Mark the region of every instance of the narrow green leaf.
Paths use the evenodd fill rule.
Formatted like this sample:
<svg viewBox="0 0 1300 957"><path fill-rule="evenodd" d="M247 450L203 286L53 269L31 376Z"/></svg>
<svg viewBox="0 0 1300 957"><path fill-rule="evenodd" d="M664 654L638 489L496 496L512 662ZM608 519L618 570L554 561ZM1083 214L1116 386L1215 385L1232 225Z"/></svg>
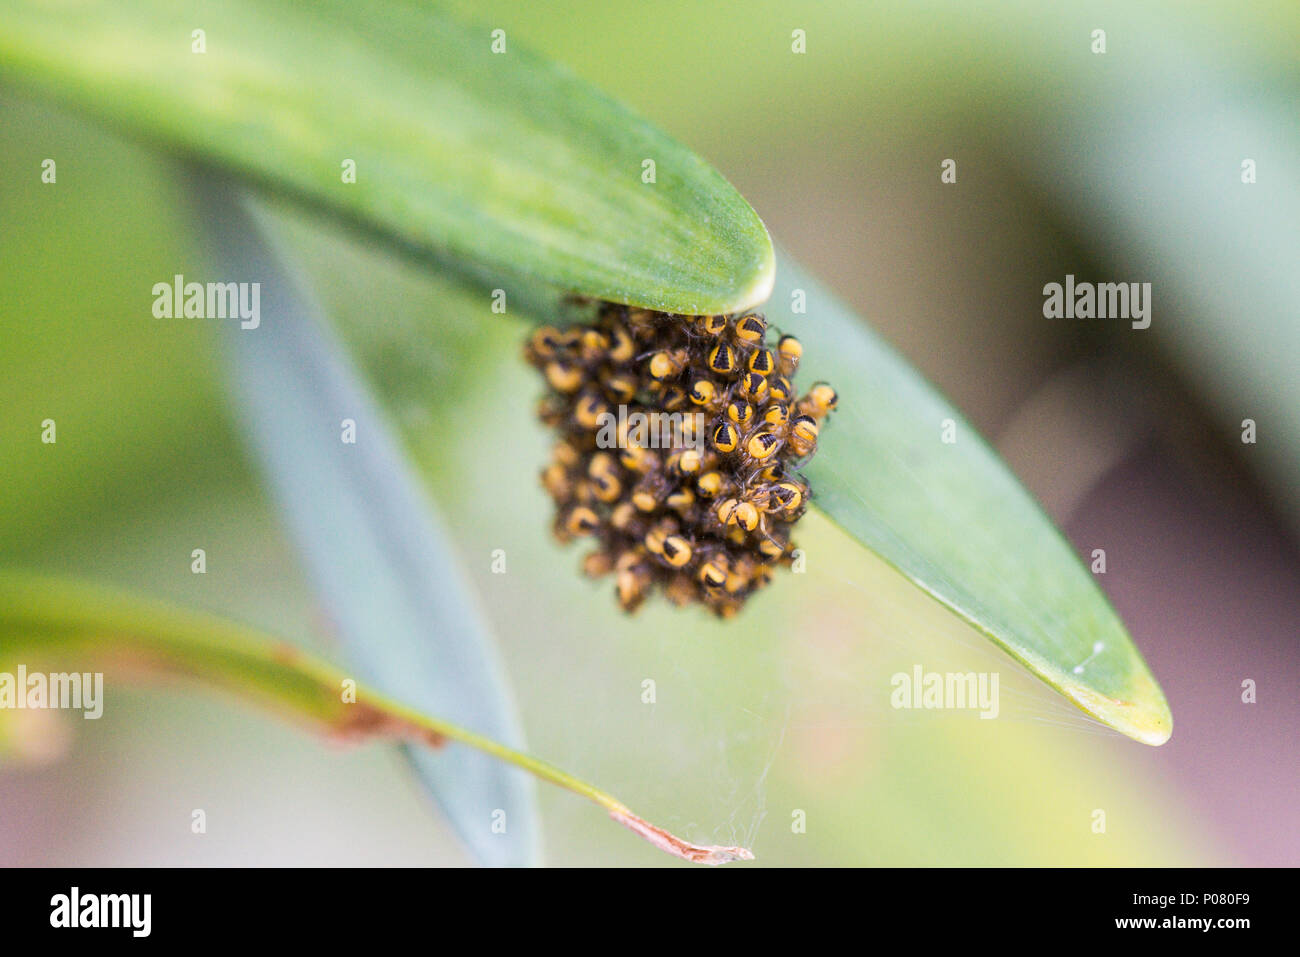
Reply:
<svg viewBox="0 0 1300 957"><path fill-rule="evenodd" d="M841 403L821 435L818 452L808 470L817 506L844 529L1094 717L1142 743L1162 745L1171 735L1172 719L1165 697L1112 607L1069 544L984 440L911 366L808 274L784 256L771 303L764 309L770 322L799 337L805 349L800 382L829 381L838 389ZM792 312L796 288L806 295L806 315ZM953 442L943 441L948 421Z"/></svg>
<svg viewBox="0 0 1300 957"><path fill-rule="evenodd" d="M292 644L243 625L89 583L0 571L0 671L25 666L27 673L102 673L105 686L159 676L181 676L238 694L329 737L347 741L374 738L403 740L439 750L454 741L595 802L609 813L610 817L666 852L693 862L714 865L753 858L745 848L693 845L636 816L618 799L540 760L355 683L350 675Z"/></svg>
<svg viewBox="0 0 1300 957"><path fill-rule="evenodd" d="M335 213L420 253L461 261L495 277L524 276L597 298L683 313L723 312L749 307L767 298L775 271L771 242L761 221L736 190L700 158L620 105L504 36L504 52L494 53L491 28L463 26L424 3L359 4L348 0L219 0L196 11L168 0L124 4L101 0L50 3L4 0L0 4L0 72L15 83L48 91L145 137ZM355 161L355 183L344 182L344 161ZM653 163L654 183L645 182L647 160ZM204 52L194 52L200 29Z"/></svg>
<svg viewBox="0 0 1300 957"><path fill-rule="evenodd" d="M329 334L313 298L245 207L239 189L196 177L191 186L214 264L221 275L258 278L261 284L259 328L228 327L230 393L244 420L244 432L276 499L283 522L354 667L380 690L514 747L523 747L524 735L485 615L432 504L384 417ZM476 752L460 749L446 753L408 752L415 769L477 861L518 867L540 859L540 834L533 781ZM503 811L509 824L505 834L492 831L491 820ZM343 441L347 422L356 433Z"/></svg>

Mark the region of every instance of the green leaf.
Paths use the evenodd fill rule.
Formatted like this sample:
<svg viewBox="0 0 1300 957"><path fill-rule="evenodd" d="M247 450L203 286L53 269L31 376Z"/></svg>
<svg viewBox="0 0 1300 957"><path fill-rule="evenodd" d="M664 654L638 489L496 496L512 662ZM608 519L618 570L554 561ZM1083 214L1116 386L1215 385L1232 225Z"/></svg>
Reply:
<svg viewBox="0 0 1300 957"><path fill-rule="evenodd" d="M378 737L401 740L440 750L455 741L586 798L604 808L612 818L670 854L698 863L717 864L753 858L744 848L692 845L634 815L620 800L544 762L355 683L351 676L292 644L243 625L89 583L0 571L0 672L24 666L27 673L102 673L105 688L147 677L181 676L238 694L326 736L347 741ZM0 722L12 714L0 709Z"/></svg>
<svg viewBox="0 0 1300 957"><path fill-rule="evenodd" d="M770 322L799 337L805 349L798 384L829 380L841 398L820 438L818 451L808 469L817 508L1093 717L1145 744L1162 745L1171 735L1172 719L1166 700L1117 614L1067 541L978 433L899 355L809 275L784 256L771 303L764 309ZM794 290L805 293L807 314L793 314ZM945 423L950 420L954 442L943 442Z"/></svg>
<svg viewBox="0 0 1300 957"><path fill-rule="evenodd" d="M746 308L766 299L774 276L774 252L762 222L735 189L699 157L604 95L505 36L505 53L493 53L491 29L463 26L424 4L223 0L205 5L200 14L170 0L126 4L97 0L55 4L4 0L0 71L14 82L54 94L147 138L318 206L421 254L457 260L504 287L505 276L525 277L594 297L675 312L716 313ZM356 183L343 182L343 161L356 161ZM192 52L192 32L202 29L205 52ZM655 183L643 183L644 162L654 162Z"/></svg>
<svg viewBox="0 0 1300 957"><path fill-rule="evenodd" d="M358 690L355 704L344 701L344 682L349 676L293 645L244 626L86 583L0 571L0 666L10 673L17 664L25 664L28 671L103 671L110 692L116 680L137 681L143 676L182 675L238 694L327 736L343 738L374 735L416 739L442 746L442 726L368 689Z"/></svg>

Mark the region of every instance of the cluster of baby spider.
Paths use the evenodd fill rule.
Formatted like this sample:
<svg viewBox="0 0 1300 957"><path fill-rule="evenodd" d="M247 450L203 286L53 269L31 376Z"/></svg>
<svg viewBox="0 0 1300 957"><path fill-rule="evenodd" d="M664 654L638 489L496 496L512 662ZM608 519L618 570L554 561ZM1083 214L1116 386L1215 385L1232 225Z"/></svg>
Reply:
<svg viewBox="0 0 1300 957"><path fill-rule="evenodd" d="M584 558L584 570L594 578L615 572L618 601L626 611L636 610L657 584L674 604L701 602L722 618L734 615L750 595L770 581L776 566L791 563L790 527L805 511L811 491L797 470L814 454L823 420L838 402L834 389L821 382L796 399L791 382L803 353L799 341L786 334L770 349L763 315L678 316L605 303L592 324L537 328L525 348L526 359L542 372L550 389L540 402L539 417L561 436L541 480L558 506L553 530L561 541L593 536L598 547Z"/></svg>

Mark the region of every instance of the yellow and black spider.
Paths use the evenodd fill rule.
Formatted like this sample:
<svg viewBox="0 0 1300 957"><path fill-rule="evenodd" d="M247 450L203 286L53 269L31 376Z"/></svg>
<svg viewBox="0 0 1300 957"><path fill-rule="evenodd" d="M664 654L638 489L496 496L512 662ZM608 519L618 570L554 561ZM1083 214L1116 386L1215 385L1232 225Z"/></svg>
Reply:
<svg viewBox="0 0 1300 957"><path fill-rule="evenodd" d="M541 481L557 508L553 529L562 542L585 536L597 545L583 560L583 571L594 579L613 573L620 605L633 612L657 589L674 604L700 603L722 618L734 617L753 593L770 583L777 566L792 564L790 530L805 511L812 491L794 471L816 451L822 423L839 402L834 388L819 382L797 401L791 382L804 356L796 338L783 334L774 349L767 346L768 325L762 315L684 317L604 303L592 324L537 328L525 344L524 357L541 371L549 389L538 406L539 418L560 435ZM668 445L659 433L638 431L637 422L658 421L663 415L675 422Z"/></svg>

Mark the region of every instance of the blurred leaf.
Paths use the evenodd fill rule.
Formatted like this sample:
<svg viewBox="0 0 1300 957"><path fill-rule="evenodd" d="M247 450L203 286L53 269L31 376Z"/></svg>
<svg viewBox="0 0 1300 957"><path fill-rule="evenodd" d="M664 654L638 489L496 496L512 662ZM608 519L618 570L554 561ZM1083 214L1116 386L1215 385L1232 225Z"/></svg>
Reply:
<svg viewBox="0 0 1300 957"><path fill-rule="evenodd" d="M381 737L417 742L426 748L443 749L449 740L461 743L490 760L505 762L599 804L615 820L666 852L696 863L719 864L753 858L746 849L692 845L639 818L616 798L535 758L360 686L346 686L353 678L293 645L232 622L85 583L4 572L0 574L0 667L24 667L28 675L56 673L103 673L105 684L141 676L179 675L236 692L330 737L347 740ZM355 692L354 700L345 700L345 690ZM0 711L0 720L17 712ZM27 687L14 689L25 697Z"/></svg>
<svg viewBox="0 0 1300 957"><path fill-rule="evenodd" d="M351 677L295 646L236 623L86 583L5 572L0 574L0 657L6 670L25 663L28 671L105 671L107 682L146 675L181 675L235 692L319 732L343 739L375 735L415 740L441 747L447 726L368 689L358 687L355 704L343 701L344 681Z"/></svg>
<svg viewBox="0 0 1300 957"><path fill-rule="evenodd" d="M424 4L394 2L375 7L342 0L311 3L223 0L194 9L166 0L125 5L99 0L54 4L3 0L0 70L15 82L47 91L158 142L325 209L418 253L456 260L505 287L504 276L519 275L594 297L683 313L726 312L765 300L773 278L774 254L764 225L736 190L705 162L622 106L505 37L505 53L493 53L491 29L462 26ZM192 31L203 29L206 53L191 52ZM356 161L356 183L342 182L344 160ZM654 162L655 183L643 183L643 162Z"/></svg>
<svg viewBox="0 0 1300 957"><path fill-rule="evenodd" d="M808 274L785 258L778 274L773 300L765 309L770 322L799 337L805 350L799 379L830 381L839 390L840 404L822 432L817 453L808 468L816 506L858 540L967 621L1092 716L1144 743L1158 745L1168 740L1173 722L1165 698L1115 611L1065 539L983 439L911 366ZM807 315L791 312L796 288L806 294ZM955 442L943 442L943 430L950 419Z"/></svg>
<svg viewBox="0 0 1300 957"><path fill-rule="evenodd" d="M260 227L243 209L237 190L198 180L194 187L214 257L225 276L256 277L261 283L261 326L246 331L231 324L231 391L246 423L246 430L317 593L354 661L380 690L517 748L523 736L482 612L437 516L380 413L317 318L318 310L280 256L263 241ZM443 753L413 752L410 758L465 842L482 862L517 865L534 861L540 852L533 782L479 753L458 749ZM354 423L355 442L343 442L344 422ZM506 832L493 832L493 819L505 813Z"/></svg>

